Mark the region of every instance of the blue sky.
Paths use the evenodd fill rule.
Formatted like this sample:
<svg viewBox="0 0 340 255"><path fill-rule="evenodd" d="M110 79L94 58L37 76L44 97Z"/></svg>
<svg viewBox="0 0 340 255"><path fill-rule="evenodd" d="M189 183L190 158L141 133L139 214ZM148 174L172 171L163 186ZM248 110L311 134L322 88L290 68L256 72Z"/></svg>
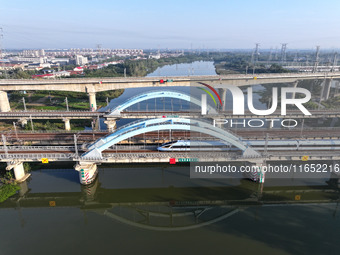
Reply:
<svg viewBox="0 0 340 255"><path fill-rule="evenodd" d="M3 27L3 47L8 48L81 48L86 47L93 48L100 43L105 48L190 48L192 43L193 48L253 48L256 42L261 43L261 48L280 47L280 43L288 43L288 48L314 48L319 44L322 49L329 48L340 48L340 0L251 0L199 0L193 1L181 0L162 1L146 0L142 1L132 0L121 1L97 0L70 1L62 0L55 1L21 0L2 0L0 7L0 27Z"/></svg>

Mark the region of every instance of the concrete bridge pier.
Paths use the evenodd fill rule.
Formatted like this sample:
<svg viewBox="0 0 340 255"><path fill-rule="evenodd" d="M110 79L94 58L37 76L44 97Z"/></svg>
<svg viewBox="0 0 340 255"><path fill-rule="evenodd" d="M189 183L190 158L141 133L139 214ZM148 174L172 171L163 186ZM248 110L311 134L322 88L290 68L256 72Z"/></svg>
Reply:
<svg viewBox="0 0 340 255"><path fill-rule="evenodd" d="M335 127L336 123L340 120L339 119L338 117L336 117L332 118L332 120L330 126L331 127Z"/></svg>
<svg viewBox="0 0 340 255"><path fill-rule="evenodd" d="M93 162L80 162L74 167L76 171L80 171L79 172L80 183L84 185L88 185L92 183L95 180L98 173L97 166L97 164Z"/></svg>
<svg viewBox="0 0 340 255"><path fill-rule="evenodd" d="M10 107L9 101L8 98L7 92L3 91L0 91L0 112L9 112L11 110Z"/></svg>
<svg viewBox="0 0 340 255"><path fill-rule="evenodd" d="M262 184L263 183L265 182L265 172L263 168L264 164L263 162L260 162L256 163L256 166L258 170L258 182Z"/></svg>
<svg viewBox="0 0 340 255"><path fill-rule="evenodd" d="M222 102L222 108L221 110L225 111L226 109L226 99L227 89L225 88L219 88L219 92Z"/></svg>
<svg viewBox="0 0 340 255"><path fill-rule="evenodd" d="M63 118L63 120L65 124L65 129L66 131L70 131L71 129L70 123L70 119L68 118Z"/></svg>
<svg viewBox="0 0 340 255"><path fill-rule="evenodd" d="M23 128L26 124L27 126L28 120L26 118L22 118L18 120L18 124L19 122Z"/></svg>
<svg viewBox="0 0 340 255"><path fill-rule="evenodd" d="M116 119L108 119L103 122L107 125L107 130L109 130L111 132L115 130L116 128Z"/></svg>
<svg viewBox="0 0 340 255"><path fill-rule="evenodd" d="M331 87L332 79L326 79L323 83L322 89L320 97L321 97L321 100L319 101L323 101L329 99L329 96Z"/></svg>
<svg viewBox="0 0 340 255"><path fill-rule="evenodd" d="M263 168L264 164L265 165L264 161L251 161L250 164L250 171L249 171L245 173L245 177L250 179L254 181L258 181L260 183L264 183L265 181L265 172Z"/></svg>
<svg viewBox="0 0 340 255"><path fill-rule="evenodd" d="M88 95L89 95L89 99L90 109L91 111L95 111L97 110L96 97L96 93L94 92L89 92Z"/></svg>
<svg viewBox="0 0 340 255"><path fill-rule="evenodd" d="M299 81L294 81L296 82L293 82L292 86L293 88L297 88ZM290 97L291 99L295 99L295 94L296 94L294 91L293 93L289 93L291 94ZM289 99L289 95L287 95L288 97Z"/></svg>
<svg viewBox="0 0 340 255"><path fill-rule="evenodd" d="M25 173L23 165L23 162L19 161L10 161L12 162L8 162L7 165L6 170L8 170L8 171L13 169L15 178L16 181L20 183L25 181L30 175L31 174Z"/></svg>

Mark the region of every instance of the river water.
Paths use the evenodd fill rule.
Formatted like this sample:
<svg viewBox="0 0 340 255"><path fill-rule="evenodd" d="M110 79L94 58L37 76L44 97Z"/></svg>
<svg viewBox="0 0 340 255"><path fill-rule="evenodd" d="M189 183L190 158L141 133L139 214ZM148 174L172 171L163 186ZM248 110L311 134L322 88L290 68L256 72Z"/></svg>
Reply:
<svg viewBox="0 0 340 255"><path fill-rule="evenodd" d="M213 62L205 61L195 61L197 62L164 66L157 69L154 72L147 75L149 77L160 77L164 79L173 76L182 76L189 77L197 75L216 75L215 68ZM126 111L156 111L178 111L195 110L200 111L200 108L185 101L181 100L166 98L160 98L156 99L150 99L131 106ZM132 97L138 95L151 91L168 90L181 92L199 99L202 92L201 90L194 86L186 87L173 87L170 82L167 88L161 88L153 87L145 88L125 89L124 93L121 96L110 101L109 107L104 108L101 110L113 109L126 101ZM264 89L262 85L253 86L254 95L253 95L254 107L259 110L266 109L266 105L260 102L260 96L257 92L261 91ZM233 106L233 99L231 93L227 90L226 99L226 110L232 110ZM133 119L123 119L118 121L117 122L117 128L130 122L135 120ZM214 108L214 103L210 97L208 97L208 103ZM106 126L102 120L101 125L102 129L106 129ZM245 108L247 111L246 99L245 101Z"/></svg>
<svg viewBox="0 0 340 255"><path fill-rule="evenodd" d="M245 179L190 179L188 166L181 164L116 165L112 166L106 165L99 166L99 176L93 185L86 187L79 184L78 172L74 171L71 165L51 163L47 169L33 171L30 179L22 185L22 191L0 205L0 255L75 254L257 254L290 254L294 255L315 254L339 254L340 247L339 236L340 223L339 212L339 191L335 180L315 179L308 180L298 179L267 180L263 185ZM114 105L144 90L126 90L121 97L110 102ZM188 64L184 64L183 75L188 69ZM162 67L166 69L156 70L160 74L169 67ZM193 74L197 73L198 68L194 68ZM181 65L170 67L180 69Z"/></svg>

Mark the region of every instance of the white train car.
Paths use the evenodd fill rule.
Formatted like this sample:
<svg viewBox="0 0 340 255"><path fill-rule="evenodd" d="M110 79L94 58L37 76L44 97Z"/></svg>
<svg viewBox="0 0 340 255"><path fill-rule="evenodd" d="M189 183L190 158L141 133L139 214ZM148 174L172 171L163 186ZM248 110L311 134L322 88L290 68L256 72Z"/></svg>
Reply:
<svg viewBox="0 0 340 255"><path fill-rule="evenodd" d="M272 151L285 151L289 150L293 151L314 150L326 151L329 150L340 150L340 139L314 139L312 140L268 140L266 145L266 140L248 140L244 142L256 150L261 151L265 150ZM236 151L239 149L234 147L226 142L216 141L206 141L184 140L179 140L166 143L159 147L158 148L159 151Z"/></svg>

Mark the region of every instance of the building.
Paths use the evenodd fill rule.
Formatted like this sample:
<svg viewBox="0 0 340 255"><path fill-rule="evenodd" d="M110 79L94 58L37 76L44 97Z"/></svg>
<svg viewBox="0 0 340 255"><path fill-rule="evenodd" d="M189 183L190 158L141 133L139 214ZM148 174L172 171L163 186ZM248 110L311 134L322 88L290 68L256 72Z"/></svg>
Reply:
<svg viewBox="0 0 340 255"><path fill-rule="evenodd" d="M82 55L76 55L76 65L78 65L82 66L88 63L88 61L87 57L83 57Z"/></svg>
<svg viewBox="0 0 340 255"><path fill-rule="evenodd" d="M27 57L44 57L45 55L45 50L43 49L39 49L41 50L24 50L20 53L19 54L20 56Z"/></svg>
<svg viewBox="0 0 340 255"><path fill-rule="evenodd" d="M24 65L22 64L5 63L1 63L0 61L0 70L10 70L19 69L24 70Z"/></svg>
<svg viewBox="0 0 340 255"><path fill-rule="evenodd" d="M11 62L22 63L38 63L43 64L48 62L46 57L20 57L17 56L13 57L9 59Z"/></svg>

